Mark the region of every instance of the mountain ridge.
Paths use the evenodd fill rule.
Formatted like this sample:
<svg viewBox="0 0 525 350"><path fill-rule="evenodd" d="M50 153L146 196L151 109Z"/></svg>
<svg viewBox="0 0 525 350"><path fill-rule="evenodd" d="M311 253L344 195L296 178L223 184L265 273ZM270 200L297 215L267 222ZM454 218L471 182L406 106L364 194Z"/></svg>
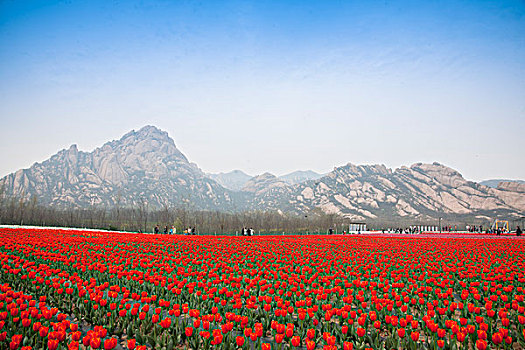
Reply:
<svg viewBox="0 0 525 350"><path fill-rule="evenodd" d="M21 169L0 179L0 185L8 195L36 197L43 204L59 206L73 206L79 208L146 205L151 207L180 206L194 209L232 211L253 210L273 210L298 214L318 211L343 216L353 220L378 220L390 218L433 218L445 216L488 217L503 215L510 217L523 217L525 212L525 185L502 182L496 189L467 180L456 170L436 162L432 164L417 163L395 169L388 168L384 165L357 165L350 163L338 167L324 175L309 171L298 171L278 177L267 172L253 177L239 170L218 174L206 174L180 151L168 133L153 126L145 126L137 131L132 130L117 140L107 142L90 152L79 151L75 143L43 161L35 163L28 169Z"/></svg>

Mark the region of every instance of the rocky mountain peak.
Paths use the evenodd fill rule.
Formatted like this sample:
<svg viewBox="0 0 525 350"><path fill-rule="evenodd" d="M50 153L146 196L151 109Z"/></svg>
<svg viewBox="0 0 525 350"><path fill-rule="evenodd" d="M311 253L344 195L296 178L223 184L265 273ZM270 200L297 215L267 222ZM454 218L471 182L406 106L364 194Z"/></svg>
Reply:
<svg viewBox="0 0 525 350"><path fill-rule="evenodd" d="M136 131L132 130L132 131L124 135L121 139L112 141L105 144L94 152L118 152L124 154L130 154L132 153L137 156L145 156L150 153L155 153L158 157L175 156L180 159L187 162L186 158L176 147L173 139L169 137L168 133L153 126L146 126Z"/></svg>
<svg viewBox="0 0 525 350"><path fill-rule="evenodd" d="M110 206L118 199L120 205L134 205L141 200L146 200L151 206L160 206L170 202L177 203L190 198L194 202L199 202L201 207L218 208L224 205L228 206L232 200L227 190L205 176L201 170L181 153L168 133L153 126L146 126L136 131L130 131L119 139L108 142L91 152L82 152L74 145L59 152L44 162L35 164L30 168L11 174L0 180L0 185L4 183L9 193L19 195L23 193L37 196L44 203L63 205L76 205L80 207L99 204Z"/></svg>

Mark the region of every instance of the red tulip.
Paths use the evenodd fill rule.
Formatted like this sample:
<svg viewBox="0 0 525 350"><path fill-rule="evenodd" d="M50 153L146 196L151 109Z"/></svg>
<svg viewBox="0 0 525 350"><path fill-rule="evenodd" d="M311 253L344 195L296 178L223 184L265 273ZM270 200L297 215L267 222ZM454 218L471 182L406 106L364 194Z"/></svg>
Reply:
<svg viewBox="0 0 525 350"><path fill-rule="evenodd" d="M193 333L193 328L191 327L186 327L185 330L185 334L187 337L191 337Z"/></svg>
<svg viewBox="0 0 525 350"><path fill-rule="evenodd" d="M415 343L419 338L419 332L412 332L411 334L411 338Z"/></svg>
<svg viewBox="0 0 525 350"><path fill-rule="evenodd" d="M349 342L344 342L343 345L343 350L353 350L353 343Z"/></svg>
<svg viewBox="0 0 525 350"><path fill-rule="evenodd" d="M479 350L483 350L487 349L487 342L484 340L480 339L476 341L476 348Z"/></svg>
<svg viewBox="0 0 525 350"><path fill-rule="evenodd" d="M106 350L110 350L116 347L117 343L117 339L115 338L109 338L104 341L104 349Z"/></svg>
<svg viewBox="0 0 525 350"><path fill-rule="evenodd" d="M73 341L69 344L68 345L68 350L78 350L79 348L79 343L77 341ZM29 348L28 350L30 350Z"/></svg>
<svg viewBox="0 0 525 350"><path fill-rule="evenodd" d="M291 340L291 342L292 346L297 347L299 347L301 341L299 336L293 336Z"/></svg>
<svg viewBox="0 0 525 350"><path fill-rule="evenodd" d="M492 342L497 345L503 342L503 338L501 334L499 333L494 333L492 336Z"/></svg>
<svg viewBox="0 0 525 350"><path fill-rule="evenodd" d="M100 347L101 343L101 339L96 337L92 338L91 339L89 345L90 346L94 349L98 349Z"/></svg>
<svg viewBox="0 0 525 350"><path fill-rule="evenodd" d="M397 332L399 337L402 338L406 337L405 336L405 329L403 328L399 328Z"/></svg>
<svg viewBox="0 0 525 350"><path fill-rule="evenodd" d="M171 318L166 318L162 320L161 320L160 324L162 328L166 329L170 327L171 325Z"/></svg>
<svg viewBox="0 0 525 350"><path fill-rule="evenodd" d="M245 341L245 338L242 336L237 336L236 341L236 343L238 347L242 347Z"/></svg>
<svg viewBox="0 0 525 350"><path fill-rule="evenodd" d="M59 340L55 339L48 339L48 341L47 345L49 350L55 350L57 349L59 344Z"/></svg>
<svg viewBox="0 0 525 350"><path fill-rule="evenodd" d="M359 327L356 331L358 336L361 337L363 337L365 334L366 333L364 328Z"/></svg>
<svg viewBox="0 0 525 350"><path fill-rule="evenodd" d="M45 337L47 336L49 328L47 327L42 326L41 328L40 326L39 333L40 337L44 338Z"/></svg>

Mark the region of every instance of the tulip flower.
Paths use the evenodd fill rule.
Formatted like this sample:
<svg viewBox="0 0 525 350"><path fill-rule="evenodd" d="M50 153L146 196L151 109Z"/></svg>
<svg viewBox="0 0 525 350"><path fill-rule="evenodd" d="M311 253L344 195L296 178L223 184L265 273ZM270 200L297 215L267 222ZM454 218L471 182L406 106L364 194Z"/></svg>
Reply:
<svg viewBox="0 0 525 350"><path fill-rule="evenodd" d="M291 340L291 342L292 346L297 347L299 347L301 342L300 337L298 336L293 336Z"/></svg>
<svg viewBox="0 0 525 350"><path fill-rule="evenodd" d="M48 339L47 346L49 350L55 350L57 349L59 344L59 340L57 339Z"/></svg>
<svg viewBox="0 0 525 350"><path fill-rule="evenodd" d="M104 350L110 350L115 348L117 344L117 339L115 338L109 338L104 341Z"/></svg>
<svg viewBox="0 0 525 350"><path fill-rule="evenodd" d="M236 339L236 343L238 347L242 347L245 341L245 338L242 336L237 336Z"/></svg>
<svg viewBox="0 0 525 350"><path fill-rule="evenodd" d="M420 333L419 335L419 332L412 332L411 334L411 338L414 342L418 341Z"/></svg>
<svg viewBox="0 0 525 350"><path fill-rule="evenodd" d="M359 337L363 337L364 336L366 332L364 328L362 328L360 327L356 329L357 334Z"/></svg>
<svg viewBox="0 0 525 350"><path fill-rule="evenodd" d="M397 330L397 333L400 338L404 338L405 336L405 329L403 328L401 328Z"/></svg>
<svg viewBox="0 0 525 350"><path fill-rule="evenodd" d="M187 337L191 337L193 333L193 328L191 327L186 327L185 330L185 334Z"/></svg>
<svg viewBox="0 0 525 350"><path fill-rule="evenodd" d="M487 342L484 340L480 339L476 341L476 348L479 350L483 350L487 349Z"/></svg>
<svg viewBox="0 0 525 350"><path fill-rule="evenodd" d="M101 339L96 337L93 338L92 337L89 343L89 346L94 349L98 349L100 347L101 343Z"/></svg>

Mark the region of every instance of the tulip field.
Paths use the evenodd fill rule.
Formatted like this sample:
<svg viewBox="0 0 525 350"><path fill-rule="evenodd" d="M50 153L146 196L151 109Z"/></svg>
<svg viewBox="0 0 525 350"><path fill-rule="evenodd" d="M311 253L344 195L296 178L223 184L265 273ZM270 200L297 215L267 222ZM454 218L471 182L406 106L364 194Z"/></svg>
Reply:
<svg viewBox="0 0 525 350"><path fill-rule="evenodd" d="M355 349L525 349L525 239L478 236L440 238L421 235L315 236L174 236L70 230L0 228L0 349Z"/></svg>

